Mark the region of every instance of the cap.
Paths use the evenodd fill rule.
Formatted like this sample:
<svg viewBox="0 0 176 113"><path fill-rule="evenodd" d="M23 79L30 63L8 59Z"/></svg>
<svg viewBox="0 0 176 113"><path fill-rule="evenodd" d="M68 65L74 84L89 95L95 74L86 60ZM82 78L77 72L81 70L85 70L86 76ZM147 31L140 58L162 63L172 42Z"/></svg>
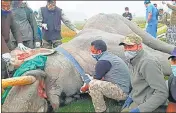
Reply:
<svg viewBox="0 0 176 113"><path fill-rule="evenodd" d="M176 48L174 48L174 49L171 54L171 55L168 59L168 60L172 58L176 57Z"/></svg>
<svg viewBox="0 0 176 113"><path fill-rule="evenodd" d="M144 3L144 4L148 4L151 3L150 0L145 0Z"/></svg>
<svg viewBox="0 0 176 113"><path fill-rule="evenodd" d="M134 33L127 35L124 40L124 41L119 44L120 45L130 45L141 44L142 42L142 38L137 35Z"/></svg>
<svg viewBox="0 0 176 113"><path fill-rule="evenodd" d="M47 0L48 3L52 3L57 1L56 0Z"/></svg>

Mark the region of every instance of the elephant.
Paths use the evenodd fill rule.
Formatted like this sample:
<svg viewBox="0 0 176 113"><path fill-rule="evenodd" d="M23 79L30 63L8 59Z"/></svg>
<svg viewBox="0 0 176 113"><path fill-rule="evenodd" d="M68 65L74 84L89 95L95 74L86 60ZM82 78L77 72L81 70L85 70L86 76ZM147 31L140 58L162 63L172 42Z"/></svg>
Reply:
<svg viewBox="0 0 176 113"><path fill-rule="evenodd" d="M63 102L67 103L72 101L76 98L72 98L80 94L80 89L83 84L83 81L80 75L81 75L79 71L75 66L69 59L68 56L64 55L58 48L61 48L68 52L73 57L87 74L94 75L94 71L96 60L91 57L90 50L90 43L95 40L100 39L104 40L107 45L107 51L116 55L123 59L127 64L124 52L123 47L119 46L119 43L123 40L125 36L131 33L135 33L140 36L143 40L143 44L144 50L155 56L160 62L162 66L162 70L165 75L171 75L171 69L168 60L169 54L174 50L175 46L174 46L153 38L151 35L144 31L131 21L128 20L120 15L116 14L105 14L101 13L92 17L88 20L84 26L83 30L75 37L70 41L68 43L64 43L55 49L57 52L47 57L46 65L44 70L35 70L29 71L22 75L38 75L41 73L45 74L46 76L45 80L47 99L51 104L52 108L56 111ZM34 96L36 98L31 98L24 102L27 104L21 104L19 100L23 98L24 101L26 99L22 97L24 93L11 94L17 92L16 86L11 89L11 90L8 96L13 95L19 95L17 96L13 96L20 99L14 99L17 101L13 101L13 99L7 97L2 107L2 112L10 112L15 110L17 112L28 112L32 111L37 112L42 110L46 112L46 108L45 104L44 104L42 109L41 106L35 106L39 108L31 108L31 103L35 103L34 101L40 97ZM44 98L41 102L41 103L46 103ZM29 86L19 86L22 87L31 87ZM37 95L35 91L31 94L35 93ZM20 109L19 107L20 104Z"/></svg>

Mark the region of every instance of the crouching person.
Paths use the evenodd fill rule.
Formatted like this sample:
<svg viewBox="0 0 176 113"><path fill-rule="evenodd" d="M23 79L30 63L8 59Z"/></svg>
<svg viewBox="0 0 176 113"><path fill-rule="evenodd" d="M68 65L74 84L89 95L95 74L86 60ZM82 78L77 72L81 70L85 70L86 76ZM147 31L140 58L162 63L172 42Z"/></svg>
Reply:
<svg viewBox="0 0 176 113"><path fill-rule="evenodd" d="M123 60L117 56L111 54L106 51L107 49L106 43L104 41L100 40L96 40L91 43L91 49L92 57L96 59L97 61L96 67L95 68L95 72L94 79L89 82L89 93L92 99L93 104L95 109L95 112L103 112L107 109L105 104L104 97L105 95L105 97L117 100L125 100L129 93L130 85L130 76L129 71L127 66Z"/></svg>
<svg viewBox="0 0 176 113"><path fill-rule="evenodd" d="M132 74L131 79L132 90L124 104L122 108L122 112L148 112L157 111L162 108L161 107L166 101L168 97L168 91L167 87L165 83L164 76L160 65L156 58L144 51L142 45L142 38L135 34L129 34L129 35L125 37L124 41L119 44L124 46L125 55L130 65L131 70L133 70Z"/></svg>

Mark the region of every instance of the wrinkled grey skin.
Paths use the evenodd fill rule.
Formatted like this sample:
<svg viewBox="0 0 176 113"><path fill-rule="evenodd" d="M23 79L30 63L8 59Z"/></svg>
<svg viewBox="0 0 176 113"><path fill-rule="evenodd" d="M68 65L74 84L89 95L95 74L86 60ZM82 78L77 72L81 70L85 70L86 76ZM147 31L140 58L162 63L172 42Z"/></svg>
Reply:
<svg viewBox="0 0 176 113"><path fill-rule="evenodd" d="M119 56L125 61L124 50L123 52L123 47L118 45L123 39L127 34L134 32L143 38L143 45L145 50L156 56L161 63L163 70L164 75L168 75L172 73L167 59L169 55L174 48L174 46L165 43L158 40L153 39L152 36L147 33L138 27L138 26L119 15L115 14L99 14L89 19L84 28L74 39L67 43L60 45L71 54L79 63L83 68L85 72L91 75L94 73L94 69L96 61L92 58L89 51L91 42L97 39L101 39L106 42L108 47L108 51ZM54 104L57 106L53 109L58 109L61 102L65 101L64 96L71 101L70 97L79 94L79 90L83 83L80 76L78 72L69 60L65 56L58 52L53 55L49 56L47 60L45 70L44 70L47 75L45 82L47 87L46 92L47 90L48 99L53 106ZM9 110L5 111L13 111L9 105ZM26 109L26 111L35 111L30 109ZM17 104L21 104L18 101Z"/></svg>

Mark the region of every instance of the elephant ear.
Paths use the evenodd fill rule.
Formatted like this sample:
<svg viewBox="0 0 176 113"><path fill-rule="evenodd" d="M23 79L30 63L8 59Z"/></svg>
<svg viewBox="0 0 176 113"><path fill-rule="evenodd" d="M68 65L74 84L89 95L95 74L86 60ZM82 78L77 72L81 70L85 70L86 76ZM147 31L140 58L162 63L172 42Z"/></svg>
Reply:
<svg viewBox="0 0 176 113"><path fill-rule="evenodd" d="M32 84L23 86L16 86L12 87L12 88L9 93L3 105L2 106L2 112L46 112L48 108L47 101L44 99L47 97L45 92L40 89L44 89L44 83L43 85L44 77L42 76L34 76L36 77L36 81ZM23 74L26 75L33 75L28 72L28 74Z"/></svg>

